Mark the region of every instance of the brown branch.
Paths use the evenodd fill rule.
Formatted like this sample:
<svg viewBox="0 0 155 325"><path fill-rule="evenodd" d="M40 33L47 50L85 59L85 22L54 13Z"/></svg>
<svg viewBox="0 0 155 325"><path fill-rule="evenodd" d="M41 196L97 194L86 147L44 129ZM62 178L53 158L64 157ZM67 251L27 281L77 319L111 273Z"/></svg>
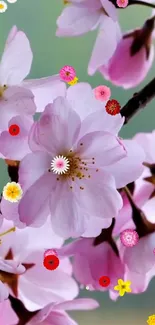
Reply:
<svg viewBox="0 0 155 325"><path fill-rule="evenodd" d="M125 117L125 123L123 124L127 124L130 119L140 110L144 108L155 96L155 78L145 86L142 90L137 93L136 92L133 96L126 104L121 110L121 115Z"/></svg>

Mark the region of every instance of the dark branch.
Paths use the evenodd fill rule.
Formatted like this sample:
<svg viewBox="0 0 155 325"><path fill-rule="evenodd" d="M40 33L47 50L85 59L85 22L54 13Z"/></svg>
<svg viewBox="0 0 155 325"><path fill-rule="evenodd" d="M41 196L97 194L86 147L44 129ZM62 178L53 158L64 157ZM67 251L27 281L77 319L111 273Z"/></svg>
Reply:
<svg viewBox="0 0 155 325"><path fill-rule="evenodd" d="M10 295L9 294L9 298L12 308L15 312L19 319L19 321L18 325L24 325L34 316L35 316L38 311L32 312L28 311L25 307L23 303L19 300L15 298Z"/></svg>
<svg viewBox="0 0 155 325"><path fill-rule="evenodd" d="M140 110L144 108L155 96L155 77L151 82L146 85L142 90L135 94L133 96L121 110L121 115L125 117L125 123L123 124L127 124L130 119Z"/></svg>

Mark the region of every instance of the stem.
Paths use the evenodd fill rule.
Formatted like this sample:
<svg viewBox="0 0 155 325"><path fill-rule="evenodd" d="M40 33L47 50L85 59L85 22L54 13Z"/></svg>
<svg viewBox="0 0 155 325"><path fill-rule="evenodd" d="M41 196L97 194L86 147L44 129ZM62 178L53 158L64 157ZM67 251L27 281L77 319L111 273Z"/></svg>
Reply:
<svg viewBox="0 0 155 325"><path fill-rule="evenodd" d="M133 0L135 1L130 2L130 5L143 5L148 7L155 8L155 5L151 3L148 3L143 1L139 1Z"/></svg>
<svg viewBox="0 0 155 325"><path fill-rule="evenodd" d="M133 96L125 105L120 111L121 115L125 117L125 123L123 124L127 124L130 119L140 110L144 108L155 96L155 78L147 84L142 90L137 93L136 92Z"/></svg>

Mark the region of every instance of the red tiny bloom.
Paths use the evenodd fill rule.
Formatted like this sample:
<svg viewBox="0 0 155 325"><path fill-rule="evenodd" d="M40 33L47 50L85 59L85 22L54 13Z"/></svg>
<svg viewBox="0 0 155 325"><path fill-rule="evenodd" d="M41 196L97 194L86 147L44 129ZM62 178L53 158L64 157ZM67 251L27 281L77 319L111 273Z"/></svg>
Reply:
<svg viewBox="0 0 155 325"><path fill-rule="evenodd" d="M43 264L46 269L50 270L54 270L58 268L60 261L59 263L59 258L55 255L48 255L44 257Z"/></svg>
<svg viewBox="0 0 155 325"><path fill-rule="evenodd" d="M114 99L110 100L109 99L105 106L106 112L111 115L115 115L120 113L120 109L121 107L118 101Z"/></svg>
<svg viewBox="0 0 155 325"><path fill-rule="evenodd" d="M110 282L110 278L107 276L102 276L101 278L100 276L99 283L102 287L106 287L109 286Z"/></svg>
<svg viewBox="0 0 155 325"><path fill-rule="evenodd" d="M9 129L9 133L13 136L15 136L19 134L20 132L20 127L18 125L14 124L10 126Z"/></svg>

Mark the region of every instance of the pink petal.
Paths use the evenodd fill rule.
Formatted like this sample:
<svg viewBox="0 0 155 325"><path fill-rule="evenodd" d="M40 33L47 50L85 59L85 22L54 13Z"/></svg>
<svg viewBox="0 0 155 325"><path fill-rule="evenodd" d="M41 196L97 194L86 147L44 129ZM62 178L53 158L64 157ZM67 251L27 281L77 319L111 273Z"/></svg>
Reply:
<svg viewBox="0 0 155 325"><path fill-rule="evenodd" d="M22 83L23 87L29 88L31 90L35 97L35 103L37 108L37 112L42 112L47 104L52 103L54 99L60 96L64 97L66 93L66 84L60 80L60 79L59 75L54 75L50 77L40 78L41 79L26 80Z"/></svg>
<svg viewBox="0 0 155 325"><path fill-rule="evenodd" d="M103 106L102 110L98 111L95 112L86 117L82 123L81 128L80 134L83 135L87 133L93 132L96 131L101 131L108 132L114 135L117 135L124 123L124 118L119 114L113 116L107 113Z"/></svg>
<svg viewBox="0 0 155 325"><path fill-rule="evenodd" d="M30 152L30 149L28 143L28 132L33 123L33 119L32 121L31 119L26 117L22 118L21 116L16 116L9 121L9 123L8 127L9 127L14 124L18 125L20 128L20 132L17 136L13 136L7 131L2 132L0 136L0 149L1 153L5 156L5 158L13 160L21 160L26 154Z"/></svg>
<svg viewBox="0 0 155 325"><path fill-rule="evenodd" d="M88 8L82 8L77 6L77 7L70 5L71 6L65 8L62 13L57 20L57 24L58 28L56 34L58 36L68 36L66 37L80 35L89 31L95 26L99 23L100 16L100 12L95 10L92 10Z"/></svg>
<svg viewBox="0 0 155 325"><path fill-rule="evenodd" d="M117 137L109 133L100 131L96 131L96 132L89 133L87 134L79 140L76 151L80 153L80 158L86 162L88 166L87 167L93 168L97 168L111 165L116 162L123 159L125 156L126 158L126 152L123 147L119 142ZM93 167L92 163L92 160L93 156L95 158L94 161L95 163ZM81 147L81 143L83 144ZM88 161L90 158L90 162Z"/></svg>
<svg viewBox="0 0 155 325"><path fill-rule="evenodd" d="M110 166L105 167L105 169L113 175L116 181L116 186L117 188L121 188L134 181L139 178L142 173L144 169L143 163L145 160L145 155L143 149L133 140L123 140L122 142L124 145L127 151L127 156ZM127 169L128 170L132 170L132 173L127 173Z"/></svg>
<svg viewBox="0 0 155 325"><path fill-rule="evenodd" d="M96 71L99 68L103 65L107 63L112 56L116 49L118 40L117 31L118 26L117 25L111 18L105 15L102 20L102 24L101 24L97 38L95 44L88 67L88 73L89 75L93 75Z"/></svg>
<svg viewBox="0 0 155 325"><path fill-rule="evenodd" d="M8 300L4 301L4 302L0 304L0 309L1 321L1 325L9 325L16 324L18 322L18 318L17 318L16 314L11 307L11 305L9 301L10 300ZM7 287L5 285L5 287L7 291ZM1 288L0 290L1 292ZM1 302L1 298L0 300Z"/></svg>
<svg viewBox="0 0 155 325"><path fill-rule="evenodd" d="M98 237L96 236L100 235L102 229L107 228L111 225L112 220L111 218L107 219L103 219L99 218L95 217L97 218L90 218L88 223L86 231L83 233L82 237L89 237L87 238L94 237Z"/></svg>
<svg viewBox="0 0 155 325"><path fill-rule="evenodd" d="M109 17L110 17L115 21L117 21L117 10L114 4L112 3L108 0L100 0L102 4L103 7L107 13Z"/></svg>
<svg viewBox="0 0 155 325"><path fill-rule="evenodd" d="M87 298L79 298L81 299L70 300L72 301L67 301L60 303L56 306L56 310L87 310L97 309L95 308L99 307L99 303L96 300Z"/></svg>
<svg viewBox="0 0 155 325"><path fill-rule="evenodd" d="M75 110L82 120L90 114L98 110L102 110L104 109L104 105L96 99L93 91L91 87L88 83L84 83L80 82L75 85L68 88L67 93L67 99L71 105L72 109Z"/></svg>
<svg viewBox="0 0 155 325"><path fill-rule="evenodd" d="M118 44L116 50L108 64L106 68L104 67L100 67L100 71L104 76L104 72L106 72L106 79L110 80L116 85L122 86L126 89L137 86L139 83L143 81L152 65L154 57L154 49L153 45L151 46L148 60L146 60L146 51L144 46L138 53L131 57L130 54L130 48L133 41L133 37L130 37L125 39L122 38ZM121 61L120 59L121 56Z"/></svg>
<svg viewBox="0 0 155 325"><path fill-rule="evenodd" d="M154 247L154 243L155 237L154 233L152 234L151 234L141 238L136 246L133 247L129 249L125 249L123 256L123 261L128 267L130 271L142 274L144 274L151 270L151 269L155 264L155 260L153 252ZM143 252L143 254L140 253Z"/></svg>
<svg viewBox="0 0 155 325"><path fill-rule="evenodd" d="M46 171L50 168L51 160L51 158L47 153L43 152L34 152L36 153L31 153L26 155L22 161L20 162L19 175L19 182L24 190L25 191L32 185L42 176L44 175Z"/></svg>
<svg viewBox="0 0 155 325"><path fill-rule="evenodd" d="M70 189L70 184L66 182L61 183L57 182L57 186L55 189L55 194L52 198L51 196L50 206L52 222L52 226L55 232L63 238L76 237L83 234L86 229L89 217L87 212L83 208L80 203L80 200L78 199L78 195L76 195L76 183L74 188L74 186L73 185L73 190ZM67 203L70 202L70 204Z"/></svg>
<svg viewBox="0 0 155 325"><path fill-rule="evenodd" d="M29 41L27 37L22 31L18 31L7 45L7 47L5 47L4 53L3 53L0 65L0 80L2 85L6 84L10 86L20 84L21 81L27 76L30 71L31 66L33 57Z"/></svg>
<svg viewBox="0 0 155 325"><path fill-rule="evenodd" d="M8 298L9 294L9 292L7 286L0 281L0 303L1 303Z"/></svg>
<svg viewBox="0 0 155 325"><path fill-rule="evenodd" d="M5 219L13 221L14 225L19 228L24 228L25 225L19 220L18 207L19 203L16 203L12 204L12 203L8 201L3 198L2 198L0 207L1 211L2 214Z"/></svg>
<svg viewBox="0 0 155 325"><path fill-rule="evenodd" d="M146 156L146 161L149 163L154 163L155 159L154 147L155 135L155 131L150 132L152 133L139 133L134 136L134 140L144 149Z"/></svg>
<svg viewBox="0 0 155 325"><path fill-rule="evenodd" d="M17 27L14 25L11 29L9 33L5 44L5 49L9 44L11 42L12 42L18 31Z"/></svg>
<svg viewBox="0 0 155 325"><path fill-rule="evenodd" d="M52 271L47 270L43 265L43 250L37 252L35 251L29 254L27 258L24 262L27 263L35 263L35 267L27 271L23 276L19 278L20 295L25 305L28 310L36 310L44 307L48 304L52 302L60 302L64 300L74 299L78 294L78 287L74 279L64 271L61 267L61 260L60 265L56 270ZM33 306L33 303L31 306L31 299L35 305L36 303L36 307Z"/></svg>
<svg viewBox="0 0 155 325"><path fill-rule="evenodd" d="M5 91L5 96L4 100L1 100L0 105L4 110L5 107L5 111L9 111L10 117L10 118L15 116L16 115L26 114L27 115L32 115L35 113L36 109L36 107L34 101L34 96L30 90L20 87L12 86Z"/></svg>
<svg viewBox="0 0 155 325"><path fill-rule="evenodd" d="M59 96L53 103L46 106L45 110L41 116L40 120L38 122L38 143L48 150L54 157L59 153L63 152L66 150L70 150L78 135L80 128L81 124L80 119L76 112L71 109L67 100Z"/></svg>
<svg viewBox="0 0 155 325"><path fill-rule="evenodd" d="M91 178L86 179L82 182L83 184L79 181L79 187L83 185L84 189L83 191L79 190L78 196L82 207L86 209L87 213L88 213L92 216L94 216L102 218L107 218L116 217L118 213L122 206L122 199L120 195L117 191L115 187L115 183L113 177L105 172L101 170L97 173L96 172L92 170L91 173Z"/></svg>
<svg viewBox="0 0 155 325"><path fill-rule="evenodd" d="M39 227L44 224L49 214L49 197L50 193L54 190L55 186L56 178L54 174L49 174L49 172L47 172L37 180L26 192L20 201L18 210L19 212L20 221L25 223L27 226L33 224L33 226Z"/></svg>

